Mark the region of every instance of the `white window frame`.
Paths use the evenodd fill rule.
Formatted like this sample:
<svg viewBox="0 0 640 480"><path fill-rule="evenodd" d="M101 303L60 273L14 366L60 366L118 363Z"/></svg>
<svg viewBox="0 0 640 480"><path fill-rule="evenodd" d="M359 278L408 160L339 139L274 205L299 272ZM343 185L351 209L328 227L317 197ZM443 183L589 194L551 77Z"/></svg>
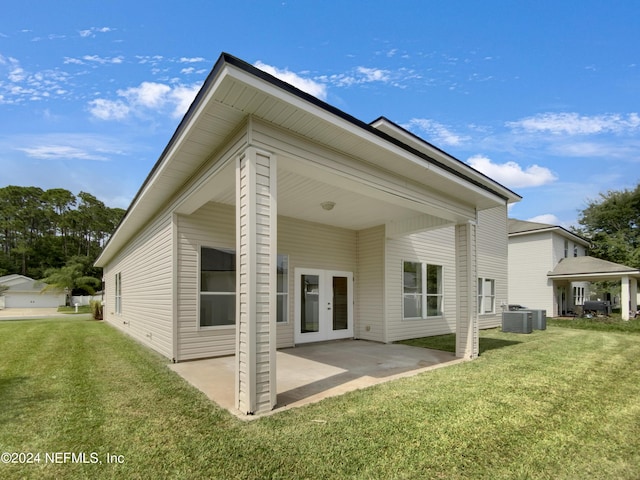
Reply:
<svg viewBox="0 0 640 480"><path fill-rule="evenodd" d="M202 249L208 249L221 250L236 253L235 248L215 247L201 244L198 248L198 265L197 270L198 279L197 286L198 291L197 300L197 325L198 329L207 330L226 329L235 328L236 323L225 325L202 325L200 315L200 303L201 295L232 295L235 297L237 293L235 290L232 292L202 292L201 288ZM282 283L283 290L275 292L278 298L284 297L283 305L281 315L277 315L280 313L278 308L281 303L280 300L276 302L277 313L276 314L276 323L279 325L285 325L289 323L289 269L289 256L277 254L277 260L278 264L283 260L286 267L286 271ZM236 275L237 273L237 263L236 265ZM279 320L280 317L284 320Z"/></svg>
<svg viewBox="0 0 640 480"><path fill-rule="evenodd" d="M115 273L115 286L114 291L115 309L115 313L119 316L122 312L122 289L121 272Z"/></svg>
<svg viewBox="0 0 640 480"><path fill-rule="evenodd" d="M282 303L282 311L278 313L278 308L276 314L276 323L279 325L285 325L289 323L289 270L290 272L289 263L289 256L278 254L277 257L277 263L279 266L282 261L286 268L286 272L284 274L282 282L282 291L277 290L276 294L277 298L277 307L279 307ZM285 299L280 303L281 298Z"/></svg>
<svg viewBox="0 0 640 480"><path fill-rule="evenodd" d="M236 290L225 292L202 292L202 253L204 249L217 250L235 254L235 249L226 247L216 246L200 245L198 249L198 261L197 274L198 278L197 287L198 293L197 300L197 325L199 330L206 330L235 329L236 324L235 315L234 318L234 322L232 323L221 325L202 325L201 310L201 300L202 296L231 296L236 297ZM237 276L237 264L235 272ZM237 283L234 280L234 285Z"/></svg>
<svg viewBox="0 0 640 480"><path fill-rule="evenodd" d="M585 287L580 287L574 286L573 289L573 302L575 306L580 305L580 306L584 305L585 298Z"/></svg>
<svg viewBox="0 0 640 480"><path fill-rule="evenodd" d="M496 313L496 283L495 279L482 277L478 277L478 314L483 315L492 315ZM488 301L492 309L487 311L486 306ZM490 283L489 292L486 291L487 283Z"/></svg>
<svg viewBox="0 0 640 480"><path fill-rule="evenodd" d="M436 318L441 318L444 314L444 295L443 291L444 279L444 267L441 265L411 260L403 260L401 265L402 279L402 320L420 320ZM420 265L421 283L419 286L420 291L416 293L406 293L405 288L405 263ZM417 298L417 296L420 300L420 316L414 317L409 317L405 316L405 297ZM427 290L427 275L428 267L434 267L439 269L438 288L438 293L429 293ZM438 315L429 315L429 298L437 298L438 310Z"/></svg>

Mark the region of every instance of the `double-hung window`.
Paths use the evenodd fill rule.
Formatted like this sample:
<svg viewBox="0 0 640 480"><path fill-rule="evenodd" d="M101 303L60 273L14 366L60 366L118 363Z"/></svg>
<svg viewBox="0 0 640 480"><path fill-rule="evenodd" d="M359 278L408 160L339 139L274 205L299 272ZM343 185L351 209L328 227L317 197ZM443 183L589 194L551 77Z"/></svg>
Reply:
<svg viewBox="0 0 640 480"><path fill-rule="evenodd" d="M288 307L289 303L288 288L288 256L284 255L278 255L277 258L277 323L288 323Z"/></svg>
<svg viewBox="0 0 640 480"><path fill-rule="evenodd" d="M115 276L115 296L114 294L115 302L115 314L122 314L122 297L121 272L118 272Z"/></svg>
<svg viewBox="0 0 640 480"><path fill-rule="evenodd" d="M199 323L200 327L221 326L234 326L236 319L236 258L235 251L231 249L202 247L200 263L200 316ZM277 322L284 323L288 322L288 256L278 255L277 260Z"/></svg>
<svg viewBox="0 0 640 480"><path fill-rule="evenodd" d="M201 248L200 284L200 327L217 326L228 326L235 325L236 297L236 258L234 250L218 248Z"/></svg>
<svg viewBox="0 0 640 480"><path fill-rule="evenodd" d="M486 278L478 278L478 314L490 314L495 313L495 280Z"/></svg>
<svg viewBox="0 0 640 480"><path fill-rule="evenodd" d="M584 287L580 287L574 286L573 291L574 305L584 305L585 295L585 289Z"/></svg>
<svg viewBox="0 0 640 480"><path fill-rule="evenodd" d="M403 318L408 319L424 318L438 316L442 316L442 305L443 301L442 284L442 266L426 264L427 263L405 261L403 264Z"/></svg>

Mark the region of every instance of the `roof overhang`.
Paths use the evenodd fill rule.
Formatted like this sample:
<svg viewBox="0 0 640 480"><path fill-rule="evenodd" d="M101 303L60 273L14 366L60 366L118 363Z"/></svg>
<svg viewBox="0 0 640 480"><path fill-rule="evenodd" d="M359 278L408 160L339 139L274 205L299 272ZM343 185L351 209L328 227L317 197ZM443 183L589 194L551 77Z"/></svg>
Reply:
<svg viewBox="0 0 640 480"><path fill-rule="evenodd" d="M597 282L602 281L619 281L624 277L640 279L640 270L620 264L589 256L563 258L556 266L553 271L548 272L547 276L553 280Z"/></svg>
<svg viewBox="0 0 640 480"><path fill-rule="evenodd" d="M559 226L550 226L547 228L541 228L524 231L509 233L508 235L511 239L511 237L515 237L528 235L549 232L552 233L554 232L571 239L576 242L584 246L588 247L592 244L588 240L576 234L575 234L564 228Z"/></svg>
<svg viewBox="0 0 640 480"><path fill-rule="evenodd" d="M463 205L470 211L481 210L521 200L518 195L468 166L401 130L395 131L392 123L379 121L372 125L363 122L316 98L230 55L222 53L185 116L131 204L119 225L96 262L96 266L104 266L126 245L128 241L162 210L174 206L180 192L202 169L213 158L221 154L221 149L227 147L231 138L253 118L294 135L305 138L338 152L346 158L356 158L374 167L438 194L443 200Z"/></svg>
<svg viewBox="0 0 640 480"><path fill-rule="evenodd" d="M605 272L593 272L569 274L554 274L550 272L547 276L553 280L562 280L572 282L572 281L579 282L589 282L612 281L619 281L624 277L640 279L640 270L633 271Z"/></svg>

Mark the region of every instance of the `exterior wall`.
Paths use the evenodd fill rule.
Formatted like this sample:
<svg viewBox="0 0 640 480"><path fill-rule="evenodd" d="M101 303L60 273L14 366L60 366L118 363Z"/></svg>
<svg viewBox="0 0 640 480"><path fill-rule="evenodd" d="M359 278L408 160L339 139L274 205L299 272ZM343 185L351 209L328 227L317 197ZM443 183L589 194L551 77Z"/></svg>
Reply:
<svg viewBox="0 0 640 480"><path fill-rule="evenodd" d="M385 226L380 226L358 232L358 269L356 273L355 286L358 303L357 316L355 320L355 334L357 338L381 342L385 342L387 338L384 311L385 287L384 283L385 273Z"/></svg>
<svg viewBox="0 0 640 480"><path fill-rule="evenodd" d="M215 247L236 250L235 230L235 207L210 203L205 205L192 215L188 216L179 215L177 219L178 231L177 319L178 329L177 334L178 338L177 361L214 356L235 354L235 342L236 326L199 328L199 287L200 265L199 260L201 247Z"/></svg>
<svg viewBox="0 0 640 480"><path fill-rule="evenodd" d="M477 241L477 260L478 278L495 279L495 312L491 314L478 314L479 329L498 327L501 323L502 305L507 304L508 294L508 245L507 212L506 205L478 212Z"/></svg>
<svg viewBox="0 0 640 480"><path fill-rule="evenodd" d="M178 278L177 283L178 350L177 361L235 354L235 326L198 328L199 313L199 251L201 246L235 249L235 207L227 205L208 203L189 216L178 216ZM288 323L277 323L277 348L294 346L294 294L295 268L314 268L356 272L357 252L357 235L355 231L341 229L285 217L278 217L278 254L287 255L289 260L289 300ZM357 307L354 313L357 319Z"/></svg>
<svg viewBox="0 0 640 480"><path fill-rule="evenodd" d="M583 256L587 255L587 248L571 239L557 233L552 233L553 245L552 249L553 251L553 266L555 267L560 260L565 257L565 240L567 241L568 247L566 257ZM576 255L573 255L575 251Z"/></svg>
<svg viewBox="0 0 640 480"><path fill-rule="evenodd" d="M545 309L548 315L554 314L554 308L555 304L553 282L547 278L547 273L552 270L557 262L553 263L555 255L552 240L552 232L542 232L525 235L509 237L508 254L508 304L520 304L532 309Z"/></svg>
<svg viewBox="0 0 640 480"><path fill-rule="evenodd" d="M130 335L138 341L169 358L173 358L173 224L171 214L163 213L154 222L147 226L104 268L103 275L105 279L105 297L104 320ZM121 273L121 314L115 312L115 276Z"/></svg>
<svg viewBox="0 0 640 480"><path fill-rule="evenodd" d="M452 333L456 331L456 272L454 227L447 227L396 238L387 239L385 254L386 282L385 302L386 306L385 316L387 320L387 342L391 342L406 339ZM439 317L432 317L425 319L403 319L403 261L412 261L443 266L443 315Z"/></svg>

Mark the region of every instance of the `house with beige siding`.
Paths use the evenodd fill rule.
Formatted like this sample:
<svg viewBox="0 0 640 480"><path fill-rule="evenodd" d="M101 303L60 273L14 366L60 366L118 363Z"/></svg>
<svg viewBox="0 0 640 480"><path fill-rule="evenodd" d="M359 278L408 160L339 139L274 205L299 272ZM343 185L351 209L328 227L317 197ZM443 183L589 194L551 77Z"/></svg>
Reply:
<svg viewBox="0 0 640 480"><path fill-rule="evenodd" d="M508 294L509 304L521 305L533 309L544 309L549 316L573 315L582 313L584 302L591 300L612 301L612 298L596 298L591 293L591 282L611 281L620 282L621 288L620 302L622 317L626 319L637 310L637 281L640 277L640 271L630 267L606 261L589 256L588 251L590 244L588 240L562 227L543 223L508 219Z"/></svg>
<svg viewBox="0 0 640 480"><path fill-rule="evenodd" d="M105 271L105 320L174 362L234 354L236 369L235 395L237 409L248 414L271 410L276 403L275 350L311 342L353 338L386 343L423 336L456 333L456 355L471 359L478 355L478 329L499 325L501 306L507 302L507 205L521 199L517 194L383 117L367 124L230 55L223 53L95 264Z"/></svg>

